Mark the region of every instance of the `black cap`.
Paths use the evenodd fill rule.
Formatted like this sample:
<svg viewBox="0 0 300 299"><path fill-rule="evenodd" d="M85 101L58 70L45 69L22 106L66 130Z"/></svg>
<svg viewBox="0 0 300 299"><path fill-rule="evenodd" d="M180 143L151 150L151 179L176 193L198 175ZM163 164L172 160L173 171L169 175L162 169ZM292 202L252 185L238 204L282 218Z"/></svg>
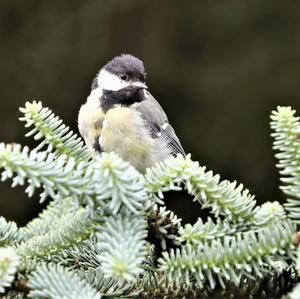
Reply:
<svg viewBox="0 0 300 299"><path fill-rule="evenodd" d="M132 55L128 54L122 54L118 56L115 57L104 66L104 69L111 73L112 73L119 76L124 75L128 75L129 79L133 79L141 81L144 81L146 76L145 69L142 61Z"/></svg>
<svg viewBox="0 0 300 299"><path fill-rule="evenodd" d="M109 72L118 76L124 80L129 81L131 80L144 82L146 77L146 74L144 66L142 61L139 59L130 54L122 54L119 56L115 57L105 65L104 65L103 69L104 69ZM94 79L92 85L92 90L97 88L98 86L98 79L97 79L99 72Z"/></svg>

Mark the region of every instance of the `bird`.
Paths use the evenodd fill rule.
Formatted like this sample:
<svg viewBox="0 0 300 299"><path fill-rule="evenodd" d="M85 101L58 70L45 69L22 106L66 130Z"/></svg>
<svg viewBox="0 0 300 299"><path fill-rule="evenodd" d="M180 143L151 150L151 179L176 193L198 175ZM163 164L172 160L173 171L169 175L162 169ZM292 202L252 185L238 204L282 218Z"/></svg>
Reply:
<svg viewBox="0 0 300 299"><path fill-rule="evenodd" d="M186 156L183 148L173 128L170 124L166 114L157 100L151 95L145 82L146 77L146 73L144 65L142 61L136 57L130 54L122 54L115 57L104 65L96 75L92 83L90 95L87 98L86 103L81 106L78 115L78 129L87 146L97 152L114 152L120 156L123 160L128 162L132 165L140 172L144 173L147 168L170 157L179 155Z"/></svg>

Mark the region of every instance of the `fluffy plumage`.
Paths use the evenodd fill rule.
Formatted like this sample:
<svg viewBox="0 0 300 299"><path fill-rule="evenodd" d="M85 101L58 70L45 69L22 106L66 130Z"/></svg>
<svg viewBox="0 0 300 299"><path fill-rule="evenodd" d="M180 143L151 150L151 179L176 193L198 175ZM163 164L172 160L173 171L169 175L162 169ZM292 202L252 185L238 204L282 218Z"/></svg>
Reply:
<svg viewBox="0 0 300 299"><path fill-rule="evenodd" d="M146 89L144 82L145 76L145 70L142 62L137 58L128 54L124 54L116 57L106 64L99 72L94 80L91 93L87 100L86 104L81 107L78 118L79 130L87 145L99 151L113 151L120 155L123 159L128 161L138 169L143 172L148 167L152 166L156 162L161 161L172 155L180 154L185 155L184 151L173 129L169 123L165 113L160 105Z"/></svg>

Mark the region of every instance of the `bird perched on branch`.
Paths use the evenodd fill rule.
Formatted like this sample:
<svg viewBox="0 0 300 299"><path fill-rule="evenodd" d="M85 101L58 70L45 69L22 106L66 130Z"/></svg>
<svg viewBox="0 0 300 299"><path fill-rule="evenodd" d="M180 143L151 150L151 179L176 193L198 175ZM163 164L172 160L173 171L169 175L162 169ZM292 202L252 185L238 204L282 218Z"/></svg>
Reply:
<svg viewBox="0 0 300 299"><path fill-rule="evenodd" d="M92 83L92 89L87 101L80 109L78 119L78 124L80 133L88 146L100 152L108 152L113 151L121 156L124 160L129 162L140 171L144 172L146 168L151 166L156 162L161 161L173 155L181 154L185 154L180 142L168 120L167 116L160 105L149 92L145 83L145 79L146 75L144 66L141 60L129 54L123 54L114 58L101 68Z"/></svg>

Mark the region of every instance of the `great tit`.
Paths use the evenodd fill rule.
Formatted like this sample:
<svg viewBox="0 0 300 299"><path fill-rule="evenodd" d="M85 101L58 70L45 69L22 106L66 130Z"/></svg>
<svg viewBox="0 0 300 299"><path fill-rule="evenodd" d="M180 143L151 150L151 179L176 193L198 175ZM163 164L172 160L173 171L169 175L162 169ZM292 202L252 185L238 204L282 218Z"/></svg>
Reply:
<svg viewBox="0 0 300 299"><path fill-rule="evenodd" d="M80 107L78 119L78 125L80 133L84 139L87 146L101 152L114 152L121 156L124 160L130 162L139 172L144 172L146 168L151 166L158 161L162 161L167 158L179 154L186 155L164 111L160 105L149 92L145 83L146 74L143 62L137 58L129 54L123 54L114 58L102 67L94 79L92 84L91 91L86 103Z"/></svg>

